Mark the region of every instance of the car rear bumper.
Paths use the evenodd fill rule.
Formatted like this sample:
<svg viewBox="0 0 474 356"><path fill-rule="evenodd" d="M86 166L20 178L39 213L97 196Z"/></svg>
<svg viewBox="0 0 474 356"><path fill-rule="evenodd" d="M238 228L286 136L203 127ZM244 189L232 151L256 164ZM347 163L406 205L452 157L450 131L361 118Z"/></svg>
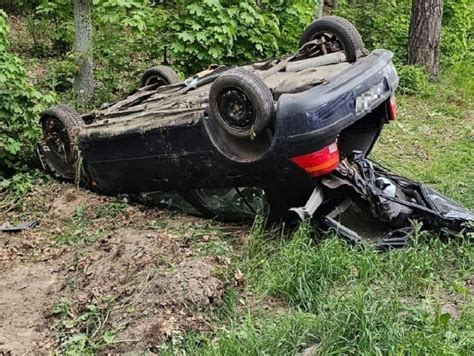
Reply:
<svg viewBox="0 0 474 356"><path fill-rule="evenodd" d="M392 62L393 55L390 51L382 50L376 50L339 74L327 83L315 87L302 93L282 95L278 102L276 120L276 137L285 148L289 155L293 153L302 154L302 149L308 151L324 142L332 140L345 128L351 125L385 102L394 92L398 85L398 76ZM366 97L365 106L361 111L356 104L357 100Z"/></svg>

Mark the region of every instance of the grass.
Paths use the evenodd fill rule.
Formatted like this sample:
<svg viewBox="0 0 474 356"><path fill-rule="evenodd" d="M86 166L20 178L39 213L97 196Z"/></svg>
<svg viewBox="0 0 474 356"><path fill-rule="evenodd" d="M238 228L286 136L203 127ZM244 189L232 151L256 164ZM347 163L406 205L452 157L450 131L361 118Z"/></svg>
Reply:
<svg viewBox="0 0 474 356"><path fill-rule="evenodd" d="M234 320L228 320L228 326L216 334L215 339L205 338L197 334L192 334L172 345L168 344L162 347L161 354L166 355L175 355L181 351L191 354L208 355L247 355L260 354L265 355L294 354L317 341L317 337L310 332L315 321L314 316L298 312L294 312L280 316L268 315L262 315L255 319L250 314L246 314L242 319Z"/></svg>
<svg viewBox="0 0 474 356"><path fill-rule="evenodd" d="M462 351L474 346L466 343L464 324L468 325L467 316L462 315L458 323L441 323L441 319L450 317L439 312L439 292L468 303L464 289L457 293L455 286L464 284L474 271L472 267L474 254L464 241L454 241L426 240L427 236L419 235L413 248L384 254L379 254L369 249L365 250L351 248L336 238L326 239L318 243L313 238L314 234L308 225L301 225L291 238L273 242L260 239L260 244L266 244L261 255L257 253L254 258L264 261L253 270L252 258L246 262L252 267L245 269L251 273L248 277L252 287L260 293L282 297L293 308L315 316L316 320L313 332L320 337L320 350L325 353L354 353L379 350L383 353L396 353L408 351L434 352L438 350L453 351ZM459 336L460 341L449 344L444 343L444 333L449 331ZM269 251L268 244L275 246Z"/></svg>

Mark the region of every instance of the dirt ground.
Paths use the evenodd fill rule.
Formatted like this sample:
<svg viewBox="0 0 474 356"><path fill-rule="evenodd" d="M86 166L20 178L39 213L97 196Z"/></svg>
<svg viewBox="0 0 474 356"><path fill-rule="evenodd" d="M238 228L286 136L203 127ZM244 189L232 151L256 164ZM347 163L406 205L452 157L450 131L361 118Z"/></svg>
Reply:
<svg viewBox="0 0 474 356"><path fill-rule="evenodd" d="M50 183L44 186L37 186L24 200L22 213L7 212L2 220L15 221L26 217L39 218L40 224L37 228L17 233L0 233L0 354L25 354L61 350L64 340L75 334L86 334L101 352L157 351L161 343L176 335L191 330L199 331L208 330L211 310L221 303L225 286L228 282L225 271L229 261L224 257L204 253L197 247L216 240L214 235L196 233L193 227L208 223L195 217L170 214L164 210L147 208L143 206L118 204L114 199L97 195L66 184ZM107 339L108 333L114 334L113 342Z"/></svg>

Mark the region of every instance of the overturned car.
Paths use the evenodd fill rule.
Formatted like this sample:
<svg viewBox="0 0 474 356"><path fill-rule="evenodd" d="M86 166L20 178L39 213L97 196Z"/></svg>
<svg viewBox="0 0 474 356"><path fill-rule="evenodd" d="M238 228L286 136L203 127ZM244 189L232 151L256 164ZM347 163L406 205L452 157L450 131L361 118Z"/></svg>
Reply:
<svg viewBox="0 0 474 356"><path fill-rule="evenodd" d="M384 225L388 232L381 240L387 246L403 246L412 217L421 219L428 227L454 234L472 229L473 214L436 192L420 184L392 174L367 159L384 125L396 118L396 104L394 94L398 84L398 77L392 62L392 53L384 50L365 51L361 37L354 26L344 19L332 15L315 21L302 33L300 49L296 54L237 67L213 66L184 81L169 67L159 66L148 69L141 80L139 89L118 102L103 105L100 110L80 115L64 105L45 110L40 119L44 134L38 145L38 152L44 167L58 178L77 181L92 190L111 195L126 194L133 197L151 196L156 192L177 192L200 213L207 217L218 217L220 213L213 202L226 199L230 195L238 198L241 209L254 214L262 210L274 219L312 218L325 228L334 228L352 241L359 241L361 236L341 222L340 215L351 206L356 206Z"/></svg>

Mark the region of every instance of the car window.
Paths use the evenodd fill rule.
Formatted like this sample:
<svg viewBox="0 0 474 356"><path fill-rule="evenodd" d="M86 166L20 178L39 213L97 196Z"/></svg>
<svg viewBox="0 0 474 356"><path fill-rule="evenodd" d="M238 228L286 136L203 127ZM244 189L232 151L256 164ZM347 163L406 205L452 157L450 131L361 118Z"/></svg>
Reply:
<svg viewBox="0 0 474 356"><path fill-rule="evenodd" d="M205 208L209 210L216 218L226 220L233 220L233 221L254 219L256 214L265 214L268 209L268 203L264 192L261 188L255 187L239 187L235 188L209 189L200 189L196 192Z"/></svg>
<svg viewBox="0 0 474 356"><path fill-rule="evenodd" d="M233 221L240 221L253 220L257 214L266 215L268 210L268 204L265 193L262 188L254 187L238 187L236 188L204 189L196 189L181 195L173 192L160 192L160 191L141 193L137 196L137 200L149 206L155 206L194 215L199 215L220 220Z"/></svg>

